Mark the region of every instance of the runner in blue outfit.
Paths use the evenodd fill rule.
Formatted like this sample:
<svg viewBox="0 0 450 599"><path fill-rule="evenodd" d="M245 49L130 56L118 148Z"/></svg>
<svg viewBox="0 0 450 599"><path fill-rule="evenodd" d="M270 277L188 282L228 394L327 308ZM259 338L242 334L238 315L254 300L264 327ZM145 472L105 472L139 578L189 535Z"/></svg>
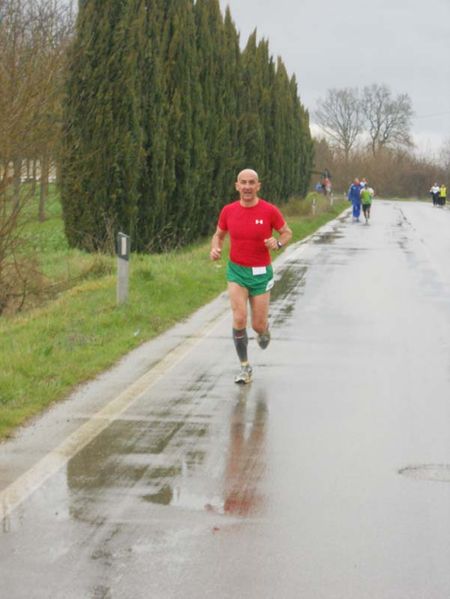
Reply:
<svg viewBox="0 0 450 599"><path fill-rule="evenodd" d="M348 200L352 202L352 213L354 221L359 222L359 220L361 209L361 196L360 198L361 187L359 179L355 178L353 183L350 187L348 191Z"/></svg>

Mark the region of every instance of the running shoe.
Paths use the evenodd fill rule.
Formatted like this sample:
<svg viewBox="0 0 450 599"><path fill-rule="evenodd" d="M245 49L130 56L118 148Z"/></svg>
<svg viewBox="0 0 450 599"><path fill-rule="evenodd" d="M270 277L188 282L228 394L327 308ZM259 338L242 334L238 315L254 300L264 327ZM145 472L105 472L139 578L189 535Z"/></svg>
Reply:
<svg viewBox="0 0 450 599"><path fill-rule="evenodd" d="M251 382L252 376L252 369L250 365L248 364L243 364L239 373L235 378L235 383L240 384L247 384Z"/></svg>
<svg viewBox="0 0 450 599"><path fill-rule="evenodd" d="M268 329L266 332L257 335L257 342L261 349L266 349L270 342L271 338L270 332Z"/></svg>

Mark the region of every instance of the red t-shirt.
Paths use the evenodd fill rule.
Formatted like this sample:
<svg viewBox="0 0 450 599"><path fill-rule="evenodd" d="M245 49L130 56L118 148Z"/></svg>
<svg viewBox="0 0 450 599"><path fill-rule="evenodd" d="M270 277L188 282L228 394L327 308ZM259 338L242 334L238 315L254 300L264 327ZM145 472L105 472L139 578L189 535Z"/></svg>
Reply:
<svg viewBox="0 0 450 599"><path fill-rule="evenodd" d="M286 223L278 207L260 198L258 203L251 207L245 207L241 205L239 200L224 206L220 214L218 224L220 229L229 233L231 242L230 253L230 260L239 265L248 267L267 266L271 263L270 253L263 241L272 236L273 230L279 231Z"/></svg>

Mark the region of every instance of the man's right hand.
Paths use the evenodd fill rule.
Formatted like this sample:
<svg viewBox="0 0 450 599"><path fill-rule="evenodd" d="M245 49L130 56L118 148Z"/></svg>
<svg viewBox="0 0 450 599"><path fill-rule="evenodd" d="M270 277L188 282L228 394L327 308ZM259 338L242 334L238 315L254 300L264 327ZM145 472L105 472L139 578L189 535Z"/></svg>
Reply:
<svg viewBox="0 0 450 599"><path fill-rule="evenodd" d="M210 255L210 259L215 261L221 258L221 249L219 248L211 248Z"/></svg>

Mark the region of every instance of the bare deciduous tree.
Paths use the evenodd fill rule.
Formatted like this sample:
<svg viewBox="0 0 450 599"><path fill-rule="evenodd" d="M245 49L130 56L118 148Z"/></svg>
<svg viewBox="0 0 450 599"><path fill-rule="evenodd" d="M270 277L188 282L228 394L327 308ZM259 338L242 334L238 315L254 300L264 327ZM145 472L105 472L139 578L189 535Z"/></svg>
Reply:
<svg viewBox="0 0 450 599"><path fill-rule="evenodd" d="M15 202L19 203L21 197L19 193L24 161L38 162L41 167L40 178L44 193L48 182L48 166L53 160L59 136L60 108L62 100L62 83L66 46L73 27L72 6L63 0L0 0L0 161L3 166L0 170L0 176L4 181L13 180Z"/></svg>
<svg viewBox="0 0 450 599"><path fill-rule="evenodd" d="M444 142L440 151L440 156L439 154L440 162L443 167L446 174L447 180L450 184L449 178L450 180L450 138L447 138Z"/></svg>
<svg viewBox="0 0 450 599"><path fill-rule="evenodd" d="M347 162L351 152L362 130L362 125L359 99L357 90L352 88L347 88L343 89L328 89L326 99L318 101L318 107L315 113L315 119L317 123L323 130L333 141L336 146L344 153L345 159Z"/></svg>
<svg viewBox="0 0 450 599"><path fill-rule="evenodd" d="M343 154L334 150L326 140L322 138L315 143L316 155L316 162L326 156L326 162L333 174L333 187L337 193L345 193L350 183L355 176L367 178L370 184L376 191L377 197L413 197L429 199L429 189L435 181L439 183L449 181L449 170L446 170L446 164L450 165L450 139L448 145L444 145L440 164L428 153L421 155L409 148L386 148L374 156L370 147L361 146L352 152L349 163L345 162Z"/></svg>
<svg viewBox="0 0 450 599"><path fill-rule="evenodd" d="M41 277L38 270L36 256L26 252L22 227L24 220L24 206L31 193L31 189L22 190L23 165L28 162L28 176L40 163L41 198L44 203L47 189L49 164L55 159L55 149L58 144L64 58L66 40L72 28L71 5L63 0L0 0L0 313L19 310L24 306L28 297L39 292ZM43 202L40 217L45 218Z"/></svg>
<svg viewBox="0 0 450 599"><path fill-rule="evenodd" d="M47 198L50 172L55 163L57 151L59 146L64 79L64 74L67 46L73 30L73 15L70 5L60 0L33 0L29 7L29 13L33 23L33 46L39 55L40 87L40 100L36 104L36 111L34 116L33 147L34 158L39 160L40 170L40 181L39 220L45 220L45 206Z"/></svg>
<svg viewBox="0 0 450 599"><path fill-rule="evenodd" d="M361 110L365 126L371 141L371 148L374 156L382 147L413 146L410 131L413 112L411 100L407 94L400 94L393 98L391 91L385 84L371 84L373 85L364 87L361 100Z"/></svg>

